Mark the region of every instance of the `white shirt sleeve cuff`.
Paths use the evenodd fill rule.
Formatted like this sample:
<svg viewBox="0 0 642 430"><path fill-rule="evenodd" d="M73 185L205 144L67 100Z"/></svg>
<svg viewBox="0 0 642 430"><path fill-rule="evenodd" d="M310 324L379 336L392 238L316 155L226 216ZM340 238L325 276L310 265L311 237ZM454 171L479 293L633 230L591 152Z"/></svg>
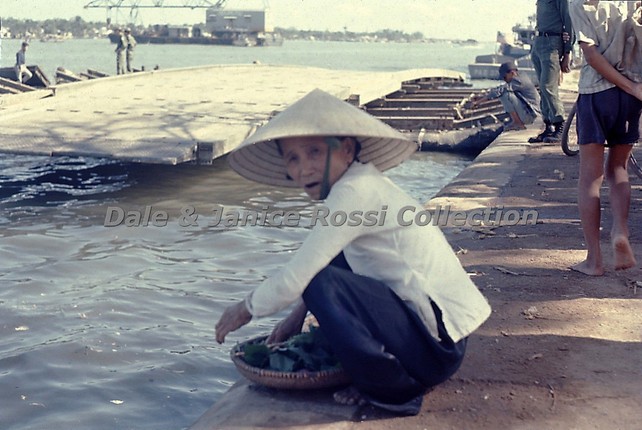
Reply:
<svg viewBox="0 0 642 430"><path fill-rule="evenodd" d="M252 301L253 291L245 297L244 302L246 308L248 312L252 315L254 314L253 311L253 309L251 301Z"/></svg>

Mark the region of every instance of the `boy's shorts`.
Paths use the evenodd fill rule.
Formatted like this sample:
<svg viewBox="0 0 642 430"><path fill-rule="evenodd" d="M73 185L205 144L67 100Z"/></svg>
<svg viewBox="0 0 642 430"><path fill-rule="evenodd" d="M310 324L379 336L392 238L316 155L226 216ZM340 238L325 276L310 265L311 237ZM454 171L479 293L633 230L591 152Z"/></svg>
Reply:
<svg viewBox="0 0 642 430"><path fill-rule="evenodd" d="M617 87L592 94L580 94L577 103L577 117L576 126L579 145L595 143L611 146L618 144L635 144L639 138L639 122L642 109L642 102L636 98Z"/></svg>

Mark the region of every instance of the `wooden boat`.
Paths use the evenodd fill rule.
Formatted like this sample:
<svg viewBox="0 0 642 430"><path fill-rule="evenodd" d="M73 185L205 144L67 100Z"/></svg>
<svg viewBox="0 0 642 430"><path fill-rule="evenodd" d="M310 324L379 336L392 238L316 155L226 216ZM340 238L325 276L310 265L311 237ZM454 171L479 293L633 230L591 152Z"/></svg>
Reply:
<svg viewBox="0 0 642 430"><path fill-rule="evenodd" d="M497 41L499 45L498 53L477 56L474 63L468 64L469 74L472 79L484 79L497 80L501 79L498 73L499 66L505 62L513 61L517 66L520 74L528 76L536 86L539 82L530 58L530 52L533 40L535 36L535 29L532 21L527 25L516 24L512 29L514 37L514 42L508 42L503 33L497 31Z"/></svg>
<svg viewBox="0 0 642 430"><path fill-rule="evenodd" d="M32 74L32 77L27 81L23 83L18 83L14 66L0 68L0 94L15 94L30 91L41 88L48 88L50 85L50 81L41 69L36 65L26 66Z"/></svg>
<svg viewBox="0 0 642 430"><path fill-rule="evenodd" d="M467 155L476 156L482 151L499 136L503 130L503 125L499 123L485 125L463 129L446 131L430 131L418 134L418 140L422 151L427 151L450 152Z"/></svg>
<svg viewBox="0 0 642 430"><path fill-rule="evenodd" d="M393 127L410 136L420 144L422 150L444 151L477 154L492 142L503 129L503 123L508 117L498 99L483 101L473 105L472 100L479 91L464 83L463 79L423 78L403 83L401 89L362 106L367 112Z"/></svg>

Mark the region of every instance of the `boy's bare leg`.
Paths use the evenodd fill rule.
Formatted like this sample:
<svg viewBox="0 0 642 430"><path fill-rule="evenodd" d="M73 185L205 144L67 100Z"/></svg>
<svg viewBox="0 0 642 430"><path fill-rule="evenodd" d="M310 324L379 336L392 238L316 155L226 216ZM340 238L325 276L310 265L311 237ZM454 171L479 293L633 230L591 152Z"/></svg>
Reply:
<svg viewBox="0 0 642 430"><path fill-rule="evenodd" d="M613 218L613 224L611 232L611 239L614 255L614 265L616 270L621 270L631 268L637 265L636 260L629 242L628 219L630 204L630 197L631 191L627 167L630 154L632 149L632 145L616 145L609 149L609 153L607 158L606 173L609 189L610 204Z"/></svg>
<svg viewBox="0 0 642 430"><path fill-rule="evenodd" d="M578 206L582 228L587 248L587 256L585 260L572 266L571 269L591 276L600 276L604 274L604 269L600 244L600 188L604 178L604 170L603 166L604 156L604 146L600 144L590 144L580 146L580 175L578 185Z"/></svg>
<svg viewBox="0 0 642 430"><path fill-rule="evenodd" d="M637 264L634 254L627 236L623 235L612 236L612 243L614 254L614 258L615 270L623 270L635 267Z"/></svg>

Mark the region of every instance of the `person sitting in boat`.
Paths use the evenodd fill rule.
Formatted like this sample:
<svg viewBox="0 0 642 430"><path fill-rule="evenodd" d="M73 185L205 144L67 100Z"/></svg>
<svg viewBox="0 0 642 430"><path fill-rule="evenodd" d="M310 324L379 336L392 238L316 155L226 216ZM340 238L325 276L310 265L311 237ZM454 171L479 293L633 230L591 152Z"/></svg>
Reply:
<svg viewBox="0 0 642 430"><path fill-rule="evenodd" d="M503 107L510 116L511 120L508 124L504 126L504 131L517 130L522 130L526 129L526 125L532 124L540 113L540 97L536 88L530 79L526 76L519 75L517 65L511 61L500 64L499 71L499 77L505 81L505 83L497 87L488 90L482 93L482 95L473 99L473 106L482 100L500 99Z"/></svg>
<svg viewBox="0 0 642 430"><path fill-rule="evenodd" d="M490 315L490 306L463 268L437 223L426 224L413 221L417 213L425 212L423 206L403 191L382 173L416 152L416 144L394 129L363 111L321 90L314 90L275 117L228 155L229 165L246 178L276 186L300 187L314 200L323 202L319 213L327 215L316 223L296 253L279 271L259 284L243 301L226 308L216 325L216 339L221 344L229 333L249 323L251 319L271 315L293 305L291 313L274 328L266 342L281 342L300 332L308 310L317 319L321 333L332 343L335 355L351 379L351 386L335 393L334 400L345 405L373 405L405 416L419 413L424 394L432 387L443 382L456 372L463 360L467 339ZM348 214L350 222L340 222L342 214Z"/></svg>

